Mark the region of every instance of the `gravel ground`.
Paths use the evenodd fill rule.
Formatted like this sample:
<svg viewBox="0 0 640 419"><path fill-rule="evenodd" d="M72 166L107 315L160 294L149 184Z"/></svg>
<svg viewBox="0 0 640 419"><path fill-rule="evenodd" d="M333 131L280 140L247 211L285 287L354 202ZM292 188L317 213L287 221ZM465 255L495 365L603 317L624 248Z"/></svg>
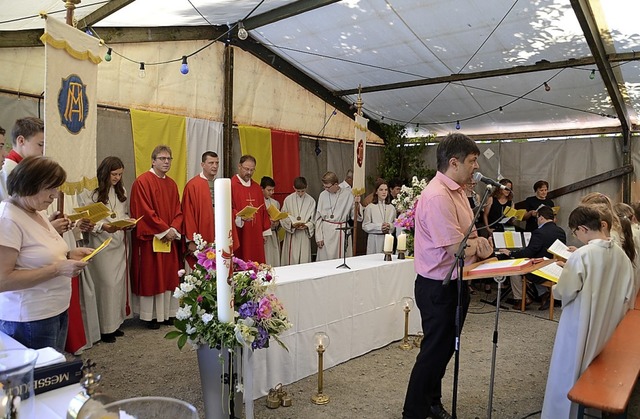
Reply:
<svg viewBox="0 0 640 419"><path fill-rule="evenodd" d="M293 399L293 406L267 409L264 397L255 401L255 419L400 419L407 383L418 350L403 351L396 342L325 371L323 392L330 397L330 402L323 406L313 405L310 400L317 390L317 375L284 386ZM159 330L147 330L138 319L130 319L123 325L125 335L112 344L99 343L81 356L95 361L103 378L102 391L117 399L139 396L164 396L178 398L194 404L204 418L199 376L195 351L188 349L178 350L174 341L164 340L163 335L171 329L165 325ZM492 417L513 419L526 418L538 418L541 410L551 351L561 309L555 309L555 321L548 320L548 311L538 311L535 305L526 312L500 310ZM481 302L480 295L474 295L461 338L460 367L457 406L457 417L462 418L488 418L488 411L495 317L495 307ZM450 410L452 397L453 365L451 361L443 386L443 404ZM640 391L636 391L631 401L629 419L640 419Z"/></svg>

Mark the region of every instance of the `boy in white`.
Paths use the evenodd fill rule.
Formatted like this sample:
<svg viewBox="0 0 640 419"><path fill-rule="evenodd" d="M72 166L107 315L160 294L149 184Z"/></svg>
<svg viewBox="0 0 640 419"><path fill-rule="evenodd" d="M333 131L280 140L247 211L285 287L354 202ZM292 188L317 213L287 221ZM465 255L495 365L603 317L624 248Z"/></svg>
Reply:
<svg viewBox="0 0 640 419"><path fill-rule="evenodd" d="M297 177L294 181L294 186L295 192L285 198L282 208L282 212L286 212L290 215L281 221L281 225L286 232L283 244L281 260L281 266L311 262L311 244L310 240L314 236L315 226L313 218L316 204L316 200L306 193L307 185L307 180L303 177Z"/></svg>
<svg viewBox="0 0 640 419"><path fill-rule="evenodd" d="M393 234L395 227L393 223L396 217L396 210L390 203L390 199L387 182L380 178L376 183L373 198L371 203L365 207L362 227L364 231L368 233L366 254L383 253L384 239L386 234Z"/></svg>
<svg viewBox="0 0 640 419"><path fill-rule="evenodd" d="M277 232L280 226L280 221L271 220L271 235L264 237L265 241L264 240L265 257L266 263L274 267L280 266L280 247L279 238ZM265 208L268 210L270 206L274 206L278 210L280 210L280 203L272 197L275 191L275 182L271 177L263 176L260 183L265 201Z"/></svg>
<svg viewBox="0 0 640 419"><path fill-rule="evenodd" d="M578 405L567 398L567 394L580 376L602 349L627 311L633 307L633 270L631 262L622 249L607 238L602 229L601 215L599 211L589 206L579 206L569 215L569 226L573 234L585 245L574 252L566 262L558 282L554 287L554 295L562 300L562 311L552 354L541 419L561 419L577 417Z"/></svg>

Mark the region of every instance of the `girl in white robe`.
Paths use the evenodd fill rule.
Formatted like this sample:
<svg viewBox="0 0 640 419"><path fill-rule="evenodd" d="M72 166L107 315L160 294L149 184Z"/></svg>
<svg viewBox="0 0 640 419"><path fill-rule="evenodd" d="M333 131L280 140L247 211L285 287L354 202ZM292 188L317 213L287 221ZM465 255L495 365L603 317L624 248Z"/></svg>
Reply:
<svg viewBox="0 0 640 419"><path fill-rule="evenodd" d="M306 193L307 183L305 177L299 177L294 180L295 192L285 198L282 208L282 212L287 212L289 216L281 221L281 225L286 232L282 247L281 266L284 266L311 262L311 239L314 235L315 225L313 220L316 203L315 199Z"/></svg>
<svg viewBox="0 0 640 419"><path fill-rule="evenodd" d="M578 206L569 217L569 225L574 235L586 245L579 248L570 256L554 289L554 295L562 300L562 310L551 359L541 419L565 419L577 417L578 405L567 398L568 393L580 376L602 349L627 311L633 305L632 294L634 288L632 264L623 250L607 238L602 228L600 211L588 206Z"/></svg>
<svg viewBox="0 0 640 419"><path fill-rule="evenodd" d="M362 227L365 232L368 233L366 254L370 254L383 253L385 234L393 234L395 227L393 223L396 218L396 210L390 203L390 197L388 193L388 186L386 181L381 179L377 181L372 203L365 207Z"/></svg>
<svg viewBox="0 0 640 419"><path fill-rule="evenodd" d="M97 175L99 186L93 191L86 191L78 197L78 201L81 206L89 205L98 202L103 202L109 209L111 214L96 223L92 231L85 235L89 246L96 248L111 236L112 242L95 256L85 270L85 274L91 279L94 286L101 338L103 342L113 343L116 337L124 333L119 329L128 314L130 289L129 284L129 267L127 253L126 232L121 228L110 224L122 220L129 220L126 192L122 184L122 174L124 170L124 165L118 157L107 157L101 163L97 171Z"/></svg>

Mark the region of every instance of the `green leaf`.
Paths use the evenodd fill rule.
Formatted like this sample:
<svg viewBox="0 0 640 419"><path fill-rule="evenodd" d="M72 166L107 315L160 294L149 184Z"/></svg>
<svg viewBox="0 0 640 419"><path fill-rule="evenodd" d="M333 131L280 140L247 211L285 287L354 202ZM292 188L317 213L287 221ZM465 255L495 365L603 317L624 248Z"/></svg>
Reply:
<svg viewBox="0 0 640 419"><path fill-rule="evenodd" d="M182 349L186 343L187 341L187 337L189 337L185 334L182 334L178 340L177 344L180 350L181 349Z"/></svg>
<svg viewBox="0 0 640 419"><path fill-rule="evenodd" d="M174 339L183 334L182 332L178 330L173 330L175 331L171 331L165 334L164 338L167 339Z"/></svg>

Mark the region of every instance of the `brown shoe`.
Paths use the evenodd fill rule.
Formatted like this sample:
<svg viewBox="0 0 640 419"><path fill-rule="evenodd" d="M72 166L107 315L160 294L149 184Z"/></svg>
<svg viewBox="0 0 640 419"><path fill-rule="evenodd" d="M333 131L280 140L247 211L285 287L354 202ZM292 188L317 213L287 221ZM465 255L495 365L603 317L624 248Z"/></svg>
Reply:
<svg viewBox="0 0 640 419"><path fill-rule="evenodd" d="M515 310L521 310L522 302L522 300L520 299L514 299L514 302L512 308Z"/></svg>

